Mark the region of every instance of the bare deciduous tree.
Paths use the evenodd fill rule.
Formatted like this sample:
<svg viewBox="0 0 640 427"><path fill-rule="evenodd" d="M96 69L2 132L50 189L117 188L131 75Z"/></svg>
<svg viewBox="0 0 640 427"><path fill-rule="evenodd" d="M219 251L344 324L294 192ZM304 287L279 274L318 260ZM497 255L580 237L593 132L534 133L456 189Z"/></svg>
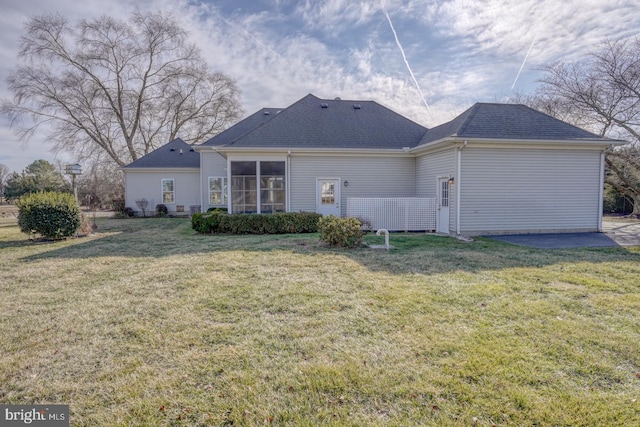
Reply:
<svg viewBox="0 0 640 427"><path fill-rule="evenodd" d="M0 164L0 203L1 203L4 197L4 188L8 178L9 178L10 172L10 171L9 167L1 163Z"/></svg>
<svg viewBox="0 0 640 427"><path fill-rule="evenodd" d="M89 21L83 20L72 27L62 15L35 16L27 22L19 53L20 65L14 68L7 81L14 99L3 101L1 109L8 117L21 138L28 138L41 124L48 123L54 126L51 137L55 149L72 153L79 159L103 160L107 158L123 166L178 136L191 143L201 142L218 133L238 118L240 112L237 89L233 80L221 73L211 71L195 46L187 41L187 34L170 14L158 13L135 13L127 23L105 16Z"/></svg>
<svg viewBox="0 0 640 427"><path fill-rule="evenodd" d="M518 96L516 100L525 103L546 113L584 128L602 136L626 140L631 144L608 150L605 158L608 169L606 182L634 202L634 214L640 214L640 38L632 41L614 41L606 43L601 49L582 61L574 63L559 63L542 67L546 74L541 80L541 84L534 95L527 97Z"/></svg>
<svg viewBox="0 0 640 427"><path fill-rule="evenodd" d="M88 166L86 170L79 176L78 185L78 191L81 204L93 210L102 209L109 209L122 211L124 208L124 179L123 174L119 172L113 163L94 163Z"/></svg>

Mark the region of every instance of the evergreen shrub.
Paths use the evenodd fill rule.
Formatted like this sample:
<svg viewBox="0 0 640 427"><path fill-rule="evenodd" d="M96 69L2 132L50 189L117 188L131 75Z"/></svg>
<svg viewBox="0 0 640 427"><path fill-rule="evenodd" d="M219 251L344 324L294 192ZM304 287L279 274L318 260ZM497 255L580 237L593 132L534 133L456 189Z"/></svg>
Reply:
<svg viewBox="0 0 640 427"><path fill-rule="evenodd" d="M162 204L157 204L155 210L156 208L156 216L159 217L166 217L168 214L168 209L166 205Z"/></svg>
<svg viewBox="0 0 640 427"><path fill-rule="evenodd" d="M82 215L79 207L73 195L68 193L52 192L40 192L27 195L21 197L16 204L19 208L18 223L22 232L33 235L36 234L48 239L59 239L75 235L82 224Z"/></svg>
<svg viewBox="0 0 640 427"><path fill-rule="evenodd" d="M343 218L332 215L328 215L321 218L318 223L318 230L320 234L320 239L331 246L335 246L347 248L354 248L360 246L363 236L362 223L356 218L351 217Z"/></svg>
<svg viewBox="0 0 640 427"><path fill-rule="evenodd" d="M276 234L299 233L312 233L318 231L318 221L322 215L315 213L303 212L261 214L229 214L225 211L214 211L205 213L195 213L192 217L192 228L199 233L247 234Z"/></svg>

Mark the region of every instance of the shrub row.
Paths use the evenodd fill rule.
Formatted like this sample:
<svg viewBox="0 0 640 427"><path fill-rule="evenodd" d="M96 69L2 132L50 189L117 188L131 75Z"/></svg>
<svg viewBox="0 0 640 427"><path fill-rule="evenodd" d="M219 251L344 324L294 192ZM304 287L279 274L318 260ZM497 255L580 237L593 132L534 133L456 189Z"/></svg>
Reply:
<svg viewBox="0 0 640 427"><path fill-rule="evenodd" d="M205 213L195 213L192 217L192 228L200 233L248 234L274 234L297 233L312 233L318 231L318 221L321 217L321 214L305 212L264 214L229 214L223 211L213 211Z"/></svg>
<svg viewBox="0 0 640 427"><path fill-rule="evenodd" d="M332 215L328 215L320 219L318 223L318 230L320 234L320 239L330 245L348 248L354 248L360 246L363 236L362 223L356 218L350 217L342 218Z"/></svg>
<svg viewBox="0 0 640 427"><path fill-rule="evenodd" d="M58 239L74 235L82 225L82 215L74 196L68 193L48 192L39 192L21 197L16 204L19 208L18 223L22 232L30 234L38 234L49 239Z"/></svg>

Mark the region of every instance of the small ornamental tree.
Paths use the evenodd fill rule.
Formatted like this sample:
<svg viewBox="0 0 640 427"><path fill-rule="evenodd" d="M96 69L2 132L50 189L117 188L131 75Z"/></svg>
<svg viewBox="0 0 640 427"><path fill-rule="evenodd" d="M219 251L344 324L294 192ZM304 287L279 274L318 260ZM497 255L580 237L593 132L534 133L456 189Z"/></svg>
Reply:
<svg viewBox="0 0 640 427"><path fill-rule="evenodd" d="M142 211L143 215L143 217L146 217L146 213L148 208L148 203L149 203L144 197L143 199L135 200L135 202L138 208Z"/></svg>
<svg viewBox="0 0 640 427"><path fill-rule="evenodd" d="M82 224L82 215L79 207L73 195L68 193L48 192L40 192L27 195L20 198L16 204L19 208L18 223L22 232L29 234L37 234L48 239L59 239L72 236L78 231Z"/></svg>

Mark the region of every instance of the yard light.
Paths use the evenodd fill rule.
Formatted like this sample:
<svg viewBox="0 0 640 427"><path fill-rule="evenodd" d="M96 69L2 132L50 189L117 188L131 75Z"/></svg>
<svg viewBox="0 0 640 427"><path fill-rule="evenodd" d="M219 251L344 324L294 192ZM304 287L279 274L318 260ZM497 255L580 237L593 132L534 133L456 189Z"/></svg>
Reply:
<svg viewBox="0 0 640 427"><path fill-rule="evenodd" d="M76 176L82 174L82 172L81 165L76 163L76 164L65 165L65 174L70 175L71 175L72 179L72 187L75 199L78 204L78 199L76 183Z"/></svg>

